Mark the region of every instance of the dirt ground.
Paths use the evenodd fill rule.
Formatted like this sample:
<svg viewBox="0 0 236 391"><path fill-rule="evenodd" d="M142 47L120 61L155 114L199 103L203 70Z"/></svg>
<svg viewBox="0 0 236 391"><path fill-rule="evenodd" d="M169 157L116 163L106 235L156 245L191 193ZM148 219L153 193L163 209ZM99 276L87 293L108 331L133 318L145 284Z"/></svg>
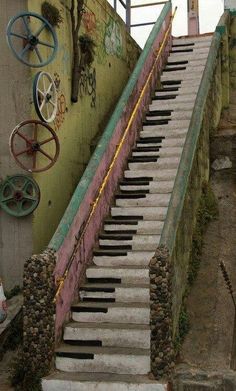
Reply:
<svg viewBox="0 0 236 391"><path fill-rule="evenodd" d="M9 378L8 380L9 374L9 365L14 356L15 353L11 351L8 351L4 356L3 360L1 361L0 362L0 391L9 391L14 389L10 386Z"/></svg>
<svg viewBox="0 0 236 391"><path fill-rule="evenodd" d="M216 172L212 175L211 184L218 201L219 209L219 216L218 220L210 223L204 238L204 245L201 264L197 279L194 284L187 301L187 306L190 319L190 331L185 340L180 355L180 362L199 369L206 370L228 369L230 366L230 359L232 342L234 313L234 308L232 300L226 288L219 266L219 262L223 260L231 278L233 286L236 290L236 182L233 169Z"/></svg>

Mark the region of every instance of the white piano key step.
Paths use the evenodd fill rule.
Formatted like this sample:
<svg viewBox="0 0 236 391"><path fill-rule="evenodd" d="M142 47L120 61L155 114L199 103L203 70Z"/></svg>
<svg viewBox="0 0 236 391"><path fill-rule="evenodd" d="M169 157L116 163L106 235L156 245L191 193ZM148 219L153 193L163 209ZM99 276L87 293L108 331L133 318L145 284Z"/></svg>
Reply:
<svg viewBox="0 0 236 391"><path fill-rule="evenodd" d="M130 183L131 184L120 185L120 190L126 191L130 191L147 190L152 194L156 194L171 193L173 189L174 181L174 180L170 181L162 181L158 182L156 181L152 181L147 184L143 185L139 184L133 185Z"/></svg>
<svg viewBox="0 0 236 391"><path fill-rule="evenodd" d="M142 195L142 198L126 198L116 199L116 206L128 207L133 206L168 206L170 199L171 195L169 194L145 194L147 195Z"/></svg>
<svg viewBox="0 0 236 391"><path fill-rule="evenodd" d="M160 235L133 235L132 240L127 240L103 239L99 239L100 246L114 247L115 246L132 246L132 251L155 251L159 244L160 240ZM123 282L134 282L138 281L142 282L144 277L142 276L147 272L141 269L127 270L124 276L123 275L124 272L123 269L115 272L117 273L112 275L112 273L108 267L107 270L102 270L96 273L101 277L89 277L97 271L95 269L93 273L89 267L90 272L86 273L87 277L90 278L102 278L101 272L105 273L104 278L111 278L115 276L117 278L121 278ZM148 277L145 282L149 282L149 277ZM141 275L140 280L138 275Z"/></svg>
<svg viewBox="0 0 236 391"><path fill-rule="evenodd" d="M150 321L150 308L149 304L139 303L95 303L86 303L80 302L80 303L72 307L72 319L77 322L89 322L93 323L97 322L102 323L107 323L136 324L144 324L149 325Z"/></svg>
<svg viewBox="0 0 236 391"><path fill-rule="evenodd" d="M150 170L161 169L163 168L168 170L169 169L177 168L179 164L180 158L178 157L165 157L167 158L162 157L156 162L136 162L138 163L133 162L128 164L128 168L131 170Z"/></svg>
<svg viewBox="0 0 236 391"><path fill-rule="evenodd" d="M146 220L151 220L164 221L167 211L167 207L128 207L124 208L120 207L115 207L111 208L111 215L114 217L137 216L141 216ZM143 172L135 172L136 177L139 173L142 177L143 176ZM159 175L157 174L152 173L157 177Z"/></svg>
<svg viewBox="0 0 236 391"><path fill-rule="evenodd" d="M90 373L101 372L123 374L147 374L150 370L150 350L127 348L88 347L82 347L61 345L56 354L56 369L67 372L92 372ZM64 357L59 357L58 354L64 355ZM69 356L65 357L65 355Z"/></svg>
<svg viewBox="0 0 236 391"><path fill-rule="evenodd" d="M145 349L150 349L150 327L146 325L141 324L139 325L114 323L110 324L92 323L83 323L71 322L65 327L64 334L64 341L101 341L103 347L131 347Z"/></svg>
<svg viewBox="0 0 236 391"><path fill-rule="evenodd" d="M98 266L137 266L148 267L150 260L154 254L154 251L129 251L128 250L127 255L120 256L122 255L116 256L94 256L93 258L93 262ZM145 234L145 231L141 233ZM156 224L160 222L155 222ZM152 232L150 233L154 233L156 232Z"/></svg>
<svg viewBox="0 0 236 391"><path fill-rule="evenodd" d="M140 303L149 303L150 299L150 291L149 284L134 284L136 285L130 284L97 284L91 283L93 284L87 284L80 289L79 295L82 300L86 299L86 302L88 302L88 298L91 302L93 299L101 300L106 299L111 299L117 302ZM109 289L109 292L105 291L105 290Z"/></svg>
<svg viewBox="0 0 236 391"><path fill-rule="evenodd" d="M75 391L167 391L167 383L162 383L149 379L148 376L142 375L120 375L97 373L92 374L82 373L67 373L63 372L61 373L57 372L42 380L42 385L43 391L68 391L66 390Z"/></svg>
<svg viewBox="0 0 236 391"><path fill-rule="evenodd" d="M112 278L121 279L121 283L138 283L149 283L149 268L143 268L132 266L125 267L119 268L121 267L99 267L95 266L93 267L89 267L86 271L86 277L91 279ZM154 236L149 238L150 245L154 246L158 242L159 236ZM145 241L141 237L137 244L140 243L140 245ZM104 240L105 244L108 241ZM145 237L147 241L147 237L145 236Z"/></svg>

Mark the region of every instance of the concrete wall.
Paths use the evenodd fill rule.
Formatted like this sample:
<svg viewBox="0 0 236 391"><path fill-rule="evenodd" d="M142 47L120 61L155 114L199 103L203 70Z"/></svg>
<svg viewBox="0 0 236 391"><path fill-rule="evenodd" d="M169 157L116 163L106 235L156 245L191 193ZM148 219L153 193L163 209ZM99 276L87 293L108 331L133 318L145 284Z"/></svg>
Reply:
<svg viewBox="0 0 236 391"><path fill-rule="evenodd" d="M41 199L40 204L34 214L33 229L34 252L39 252L48 244L60 220L91 155L91 146L98 134L102 133L117 101L139 56L140 50L131 37L127 34L125 25L119 16L115 14L113 9L106 0L91 0L85 1L85 9L79 34L86 33L92 37L97 45L95 58L88 75L83 76L81 82L80 95L77 103L72 104L70 99L71 89L72 44L70 14L66 6L68 2L57 0L50 2L59 8L63 19L60 28L56 28L59 44L59 50L55 60L43 69L51 74L59 82L58 93L63 102L61 111L52 125L59 138L60 144L60 155L56 164L46 172L39 173L34 175L41 189ZM40 13L43 0L28 0L28 8L32 11ZM32 106L32 118L37 116ZM39 70L32 70L32 80L35 74ZM47 39L46 33L43 38Z"/></svg>
<svg viewBox="0 0 236 391"><path fill-rule="evenodd" d="M21 11L27 9L26 1L22 0L1 0L0 9L0 31L1 35L0 46L0 88L1 92L0 97L0 181L3 181L7 175L23 174L27 175L29 174L16 165L9 152L9 136L14 127L21 121L30 118L31 82L30 73L30 69L21 63L14 57L7 44L6 39L6 29L9 19ZM6 289L11 289L14 285L22 283L23 265L25 260L29 257L32 252L32 216L21 218L16 218L9 215L0 209L0 275L3 279Z"/></svg>
<svg viewBox="0 0 236 391"><path fill-rule="evenodd" d="M105 126L140 53L140 49L126 31L124 23L105 0L88 0L86 4L80 34L85 32L93 37L97 45L95 61L90 70L90 74L82 78L78 103L72 105L70 101L72 56L72 46L70 16L65 6L66 1L55 0L51 2L60 8L63 19L60 29L56 28L59 44L59 49L56 59L46 67L34 69L22 64L13 55L6 42L5 35L6 27L10 18L23 11L32 11L40 14L42 1L36 0L14 0L8 1L2 0L0 6L0 26L2 39L0 43L1 55L0 60L0 85L1 89L0 120L0 180L4 180L7 175L22 173L26 175L32 175L21 169L10 155L8 143L11 131L20 121L30 119L38 119L32 100L32 87L35 74L40 70L49 72L57 82L60 108L55 121L51 125L56 132L59 138L61 149L59 158L55 166L43 173L34 174L34 178L40 187L41 193L40 203L34 214L27 217L19 218L11 217L0 209L0 275L4 280L6 288L10 289L15 285L22 283L23 266L26 259L34 252L39 251L48 244L60 220L91 155L91 147L94 143L94 139L103 132ZM43 36L47 42L47 33L43 33Z"/></svg>

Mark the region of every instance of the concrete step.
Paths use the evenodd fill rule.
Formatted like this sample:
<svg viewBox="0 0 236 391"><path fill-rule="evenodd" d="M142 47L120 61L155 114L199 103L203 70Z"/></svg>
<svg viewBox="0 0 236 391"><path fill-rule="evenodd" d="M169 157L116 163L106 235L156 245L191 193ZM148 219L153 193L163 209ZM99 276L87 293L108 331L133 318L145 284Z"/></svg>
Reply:
<svg viewBox="0 0 236 391"><path fill-rule="evenodd" d="M178 157L168 157L164 158L164 157L157 160L159 161L155 162L148 162L130 163L128 164L128 168L131 170L142 170L169 169L177 168L179 164L180 158Z"/></svg>
<svg viewBox="0 0 236 391"><path fill-rule="evenodd" d="M80 298L85 302L107 302L144 303L149 303L150 297L150 291L149 284L115 284L93 284L89 283L81 287L79 291Z"/></svg>
<svg viewBox="0 0 236 391"><path fill-rule="evenodd" d="M173 121L180 120L190 120L192 115L192 110L187 110L183 112L179 111L175 111L173 110L171 114L167 116L156 116L152 113L155 113L155 110L154 110L146 115L146 120L150 121L153 120L164 119Z"/></svg>
<svg viewBox="0 0 236 391"><path fill-rule="evenodd" d="M121 206L123 207L128 206L126 207L135 206L168 206L170 199L170 194L145 194L147 195L142 195L142 198L128 199L116 199L116 206Z"/></svg>
<svg viewBox="0 0 236 391"><path fill-rule="evenodd" d="M174 100L172 101L168 101L168 103L164 103L164 101L157 101L153 100L149 107L150 110L155 110L162 109L162 110L166 109L170 109L174 111L181 111L185 110L189 111L193 109L195 101L195 98L194 100L187 102L179 102ZM166 124L162 124L160 125L164 125Z"/></svg>
<svg viewBox="0 0 236 391"><path fill-rule="evenodd" d="M117 266L121 267L126 266L133 266L148 267L150 260L154 254L155 251L129 251L124 255L112 256L108 256L103 254L94 256L93 259L94 264L98 266L109 266L107 267Z"/></svg>
<svg viewBox="0 0 236 391"><path fill-rule="evenodd" d="M107 347L135 348L146 349L150 349L150 326L141 324L103 323L99 323L71 322L65 327L63 340L67 344L78 345L87 344L84 346L89 346L93 344L98 346Z"/></svg>
<svg viewBox="0 0 236 391"><path fill-rule="evenodd" d="M95 373L99 372L108 373L141 375L146 374L150 371L150 351L147 349L121 348L93 347L82 347L62 345L56 351L56 369L67 372L90 372Z"/></svg>
<svg viewBox="0 0 236 391"><path fill-rule="evenodd" d="M170 53L169 57L168 58L168 63L173 62L179 62L185 60L193 62L202 60L206 60L208 55L208 52L204 53L197 53L197 56L195 52L190 52L188 53Z"/></svg>
<svg viewBox="0 0 236 391"><path fill-rule="evenodd" d="M159 126L157 125L150 124L148 125L143 125L143 130L153 130L153 128L160 131L160 136L155 135L157 136L155 137L160 137L165 138L166 134L166 132L164 131L170 130L174 131L172 130L178 129L182 131L184 128L187 133L187 131L190 123L190 119L180 119L174 120L173 118L168 124ZM150 108L154 110L156 109L156 105L154 103L153 106L151 104ZM160 140L159 143L163 142L163 140ZM137 142L140 143L140 140Z"/></svg>
<svg viewBox="0 0 236 391"><path fill-rule="evenodd" d="M173 147L167 148L163 147L158 150L160 151L145 151L141 152L137 150L138 151L133 151L132 154L133 157L139 157L144 156L151 157L151 156L155 157L159 158L158 157L162 158L163 157L179 157L182 153L183 148L179 147Z"/></svg>
<svg viewBox="0 0 236 391"><path fill-rule="evenodd" d="M165 137L166 139L171 138L176 138L180 137L181 138L186 137L186 135L188 131L188 127L179 128L174 129L169 127L164 129L163 127L161 128L155 126L145 127L147 126L143 127L143 131L140 132L140 139L139 141L145 138L151 139L159 136L160 135ZM188 122L188 126L189 126L190 122L189 120Z"/></svg>
<svg viewBox="0 0 236 391"><path fill-rule="evenodd" d="M177 94L175 99L169 100L157 100L165 97L169 95L157 93L155 95L156 99L155 97L152 102L157 101L162 108L163 105L167 105L172 106L172 103L175 102L175 103L178 102L178 103L183 102L194 102L196 99L197 93L192 93L184 95L182 93L182 95ZM163 118L163 117L159 117L159 118ZM166 116L164 117L165 118L166 118Z"/></svg>
<svg viewBox="0 0 236 391"><path fill-rule="evenodd" d="M154 181L148 182L141 184L134 184L130 183L125 184L125 180L120 186L120 190L129 192L130 191L142 190L146 190L151 194L156 194L171 193L173 189L173 187L174 181L170 181L166 182L164 181L160 182Z"/></svg>
<svg viewBox="0 0 236 391"><path fill-rule="evenodd" d="M187 48L179 47L173 47L173 48L170 53L171 55L174 54L179 55L177 56L182 55L182 57L187 57L188 54L193 54L197 57L201 54L207 55L209 52L210 45L205 46L207 47L190 48L192 47Z"/></svg>
<svg viewBox="0 0 236 391"><path fill-rule="evenodd" d="M165 181L175 180L177 169L166 170L162 169L163 170L147 170L149 171L143 170L137 170L133 171L127 170L124 173L124 177L128 179L129 178L130 179L135 178L133 179L140 178L147 178L158 181ZM152 209L155 210L155 209L156 208ZM141 211L142 207L140 210Z"/></svg>
<svg viewBox="0 0 236 391"><path fill-rule="evenodd" d="M210 35L199 35L195 37L190 36L184 37L176 37L174 38L172 43L173 45L184 44L194 43L201 42L209 42L209 44L212 40L212 34L208 34Z"/></svg>
<svg viewBox="0 0 236 391"><path fill-rule="evenodd" d="M111 209L111 215L114 217L128 217L126 216L140 217L145 220L151 220L164 221L167 211L167 207L118 207L114 207L112 208ZM143 171L136 171L134 175L138 175L143 176ZM156 180L158 175L158 174L150 172L152 176L156 175ZM132 174L131 170L128 172ZM172 175L175 176L176 173ZM166 174L165 174L165 180L166 178ZM172 179L174 178L169 178Z"/></svg>
<svg viewBox="0 0 236 391"><path fill-rule="evenodd" d="M179 42L175 44L173 44L172 49L172 50L177 51L175 50L193 49L194 52L204 49L209 48L211 44L211 40L205 40L207 41L192 42L185 43Z"/></svg>
<svg viewBox="0 0 236 391"><path fill-rule="evenodd" d="M165 82L166 81L181 80L182 82L186 82L187 85L191 84L191 81L194 80L197 85L197 83L199 84L201 80L203 72L203 71L195 74L195 72L191 72L183 74L173 74L175 73L167 74L163 74L161 77L161 83Z"/></svg>
<svg viewBox="0 0 236 391"><path fill-rule="evenodd" d="M147 375L120 375L100 373L73 373L57 372L42 380L42 385L43 391L167 391L167 383L162 383L149 379Z"/></svg>
<svg viewBox="0 0 236 391"><path fill-rule="evenodd" d="M126 248L135 251L142 251L140 250L149 251L155 251L157 247L159 244L160 239L160 235L130 235L128 236L133 238L129 240L124 240L124 239L120 234L121 238L120 241L118 238L117 240L113 239L99 239L99 242L100 248L113 248ZM131 277L131 276L128 278L137 278L135 273L135 275ZM127 273L124 277L124 278L128 277ZM122 280L123 282L123 277Z"/></svg>
<svg viewBox="0 0 236 391"><path fill-rule="evenodd" d="M113 323L132 324L144 324L149 325L150 321L150 308L149 304L143 303L95 303L97 302L85 303L81 302L71 307L72 319L77 322L92 322L90 323L99 322L107 324L113 322Z"/></svg>
<svg viewBox="0 0 236 391"><path fill-rule="evenodd" d="M179 67L183 66L187 68L185 69L188 70L197 67L201 67L206 65L206 60L205 58L203 59L199 59L201 60L195 59L197 60L193 60L187 61L189 60L184 60L180 61L180 63L183 62L183 63L185 62L186 63L182 65L178 65ZM176 65L174 64L179 63L173 60L169 61L169 59L168 58L168 63L166 65L166 70L173 68L171 67L176 67Z"/></svg>
<svg viewBox="0 0 236 391"><path fill-rule="evenodd" d="M183 87L179 86L177 92L178 96L183 95L197 94L199 87L200 86L196 84L196 85L188 87L184 86ZM164 89L162 90L160 90L156 91L156 94L162 95L166 93Z"/></svg>
<svg viewBox="0 0 236 391"><path fill-rule="evenodd" d="M162 142L155 143L155 142L144 143L145 140L144 139L140 140L142 141L142 144L139 139L136 145L137 148L144 148L146 147L148 149L150 147L164 148L175 147L183 147L185 140L185 135L181 138L182 137L174 138L175 137L168 138L163 139Z"/></svg>
<svg viewBox="0 0 236 391"><path fill-rule="evenodd" d="M129 283L133 284L138 283L149 283L149 270L147 267L131 266L122 266L124 267L115 266L109 267L95 266L93 267L89 267L86 271L86 276L89 282L93 280L97 282L105 280L119 280L122 284ZM159 237L149 237L150 247L152 242L156 243ZM151 248L150 251L154 249Z"/></svg>

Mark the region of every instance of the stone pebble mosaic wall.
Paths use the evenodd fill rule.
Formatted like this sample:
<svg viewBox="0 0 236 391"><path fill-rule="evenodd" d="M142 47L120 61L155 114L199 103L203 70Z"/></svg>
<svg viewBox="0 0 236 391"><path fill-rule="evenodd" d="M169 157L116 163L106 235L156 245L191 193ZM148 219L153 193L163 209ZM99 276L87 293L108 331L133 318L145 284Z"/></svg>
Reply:
<svg viewBox="0 0 236 391"><path fill-rule="evenodd" d="M34 255L29 258L25 264L23 282L23 292L24 296L23 311L23 349L25 365L32 373L40 373L42 377L50 366L53 358L55 346L55 329L54 322L55 306L53 302L55 291L54 275L53 273L55 268L56 260L55 252L51 249L47 249L39 255Z"/></svg>
<svg viewBox="0 0 236 391"><path fill-rule="evenodd" d="M170 374L174 366L174 350L172 338L172 285L171 266L169 260L169 252L166 246L160 246L151 260L149 265L150 277L150 293L151 327L151 369L155 378L159 379Z"/></svg>

